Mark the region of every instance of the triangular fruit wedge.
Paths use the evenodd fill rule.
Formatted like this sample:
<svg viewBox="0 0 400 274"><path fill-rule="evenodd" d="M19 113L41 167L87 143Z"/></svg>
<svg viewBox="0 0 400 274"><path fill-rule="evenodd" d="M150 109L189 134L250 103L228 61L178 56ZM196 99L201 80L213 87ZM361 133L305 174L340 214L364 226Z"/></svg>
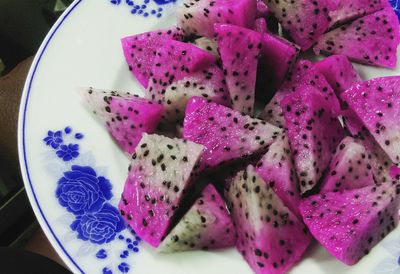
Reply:
<svg viewBox="0 0 400 274"><path fill-rule="evenodd" d="M127 37L121 39L124 55L129 68L129 69L143 87L147 88L150 77L150 73L153 66L157 51L164 43L163 41L167 39L183 40L183 32L180 28L172 27L172 28L143 33Z"/></svg>
<svg viewBox="0 0 400 274"><path fill-rule="evenodd" d="M203 146L186 140L174 139L156 135L150 135L144 134L133 155L131 164L129 168L129 172L119 206L120 211L126 222L141 238L153 246L157 247L168 231L170 224L175 212L179 207L181 200L191 183L191 177L197 162L203 149Z"/></svg>
<svg viewBox="0 0 400 274"><path fill-rule="evenodd" d="M217 35L218 46L224 70L227 86L231 97L233 109L251 115L253 114L255 95L256 74L259 55L262 48L262 34L255 31L232 25L223 25L215 24L215 31Z"/></svg>
<svg viewBox="0 0 400 274"><path fill-rule="evenodd" d="M358 262L362 257L370 252L372 248L397 226L399 217L398 213L399 209L399 189L390 183L379 186L368 186L360 189L356 189L342 192L333 192L312 196L304 200L301 205L300 209L306 224L315 238L335 257L346 264L352 265Z"/></svg>
<svg viewBox="0 0 400 274"><path fill-rule="evenodd" d="M261 120L252 118L230 108L211 102L199 97L192 97L187 104L186 115L184 121L184 138L193 142L204 145L205 149L200 162L201 169L208 168L213 168L226 162L248 157L253 154L265 151L268 147L278 136L281 132L280 129Z"/></svg>
<svg viewBox="0 0 400 274"><path fill-rule="evenodd" d="M344 134L342 126L336 116L331 109L332 105L327 102L318 90L310 86L303 86L298 88L297 92L290 94L281 101L281 106L283 110L287 131L289 143L295 160L295 166L300 182L300 188L302 194L311 189L315 186L329 164L333 152L339 143L343 138Z"/></svg>
<svg viewBox="0 0 400 274"><path fill-rule="evenodd" d="M318 54L321 52L331 54L342 54L347 56L350 60L364 64L392 68L396 67L397 57L397 47L400 41L400 30L398 18L392 8L388 8L366 16L344 25L325 34L319 39L314 49L315 53Z"/></svg>
<svg viewBox="0 0 400 274"><path fill-rule="evenodd" d="M309 245L311 241L310 235L303 223L289 210L275 193L270 185L265 182L256 172L253 166L249 165L245 170L238 173L232 183L227 194L227 198L231 206L232 217L238 236L236 246L238 250L256 274L278 274L287 273L296 262L298 262Z"/></svg>

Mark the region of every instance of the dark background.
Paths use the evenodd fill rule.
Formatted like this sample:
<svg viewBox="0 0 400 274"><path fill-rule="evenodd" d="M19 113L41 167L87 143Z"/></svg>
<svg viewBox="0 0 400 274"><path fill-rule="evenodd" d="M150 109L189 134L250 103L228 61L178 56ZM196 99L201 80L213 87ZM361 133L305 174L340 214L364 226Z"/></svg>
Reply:
<svg viewBox="0 0 400 274"><path fill-rule="evenodd" d="M72 0L0 0L0 135L0 247L27 249L33 249L32 240L41 243L38 253L44 253L51 249L52 250L37 223L28 201L20 174L17 147L17 126L19 102L26 76L32 59L48 31L68 5L72 3ZM3 261L0 257L1 264L0 270L2 274ZM53 260L59 260L58 257L54 257ZM39 245L35 245L36 250Z"/></svg>

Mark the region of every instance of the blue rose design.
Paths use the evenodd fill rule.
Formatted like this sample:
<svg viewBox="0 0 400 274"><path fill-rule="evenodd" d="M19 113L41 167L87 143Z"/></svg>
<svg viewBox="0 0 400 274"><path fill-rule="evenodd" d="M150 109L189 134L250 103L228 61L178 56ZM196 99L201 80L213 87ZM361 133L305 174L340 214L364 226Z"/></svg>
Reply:
<svg viewBox="0 0 400 274"><path fill-rule="evenodd" d="M70 161L75 158L77 158L79 155L79 145L77 144L70 144L66 145L61 145L59 149L59 150L55 151L57 156L65 161Z"/></svg>
<svg viewBox="0 0 400 274"><path fill-rule="evenodd" d="M399 3L400 1L398 0L389 0L389 2L393 8L396 14L399 15L399 9L400 3Z"/></svg>
<svg viewBox="0 0 400 274"><path fill-rule="evenodd" d="M62 136L62 132L60 131L52 132L54 131L48 131L47 136L43 140L46 144L46 145L50 146L54 149L57 149L61 145L63 141Z"/></svg>
<svg viewBox="0 0 400 274"><path fill-rule="evenodd" d="M111 191L112 187L110 182L103 176L98 177L94 169L90 167L72 165L71 171L65 172L63 177L58 182L58 186L56 190L56 196L60 204L76 215L81 215L87 212L94 212L99 211L107 200L111 199L112 195Z"/></svg>
<svg viewBox="0 0 400 274"><path fill-rule="evenodd" d="M95 212L88 212L83 215L77 216L76 220L71 224L71 228L78 233L78 238L87 241L97 244L107 243L113 240L118 232L122 231L125 227L125 224L119 212L116 208L106 202L99 211Z"/></svg>

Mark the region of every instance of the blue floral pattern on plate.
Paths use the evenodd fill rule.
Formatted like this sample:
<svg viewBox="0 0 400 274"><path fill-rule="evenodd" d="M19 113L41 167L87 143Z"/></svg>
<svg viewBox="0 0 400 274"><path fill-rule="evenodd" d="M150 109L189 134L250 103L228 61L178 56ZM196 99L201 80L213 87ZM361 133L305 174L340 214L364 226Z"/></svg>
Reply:
<svg viewBox="0 0 400 274"><path fill-rule="evenodd" d="M389 0L389 2L393 8L398 17L400 18L400 0Z"/></svg>
<svg viewBox="0 0 400 274"><path fill-rule="evenodd" d="M117 208L111 204L111 199L113 198L111 182L105 177L100 175L93 166L89 165L75 164L81 154L79 142L84 138L84 134L78 132L74 133L71 127L65 127L64 130L48 131L46 137L42 139L46 146L50 148L55 152L53 157L65 163L66 170L62 170L62 175L57 181L57 186L55 192L55 196L60 204L73 218L69 225L76 238L86 242L97 250L93 255L99 260L105 261L109 258L108 253L108 244L117 239L124 242L124 248L120 253L119 257L120 261L113 268L114 262L110 265L103 267L102 272L107 274L118 273L128 273L132 268L125 260L130 254L139 252L139 246L141 239L136 235L132 229L128 227L125 237L122 233L126 227L125 223Z"/></svg>
<svg viewBox="0 0 400 274"><path fill-rule="evenodd" d="M162 16L165 11L165 6L174 5L176 2L176 0L124 0L126 1L120 0L108 0L112 5L118 6L122 3L130 10L131 14L145 17L154 17L158 18L162 17Z"/></svg>

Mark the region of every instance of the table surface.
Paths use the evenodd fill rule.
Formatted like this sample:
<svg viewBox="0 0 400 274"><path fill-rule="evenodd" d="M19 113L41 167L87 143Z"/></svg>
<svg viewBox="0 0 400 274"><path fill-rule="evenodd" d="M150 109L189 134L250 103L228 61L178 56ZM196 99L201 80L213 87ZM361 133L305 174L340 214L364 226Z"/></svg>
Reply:
<svg viewBox="0 0 400 274"><path fill-rule="evenodd" d="M0 104L2 107L0 110L0 132L2 132L2 137L0 140L0 149L2 158L7 160L5 164L7 166L3 169L0 172L10 171L11 178L15 180L22 180L19 175L20 170L18 161L17 138L17 129L19 104L25 80L33 59L32 57L31 57L21 63L8 74L0 78ZM65 265L55 251L46 237L42 230L39 227L33 234L33 235L28 241L24 248L29 251L42 255L60 264L65 267Z"/></svg>

